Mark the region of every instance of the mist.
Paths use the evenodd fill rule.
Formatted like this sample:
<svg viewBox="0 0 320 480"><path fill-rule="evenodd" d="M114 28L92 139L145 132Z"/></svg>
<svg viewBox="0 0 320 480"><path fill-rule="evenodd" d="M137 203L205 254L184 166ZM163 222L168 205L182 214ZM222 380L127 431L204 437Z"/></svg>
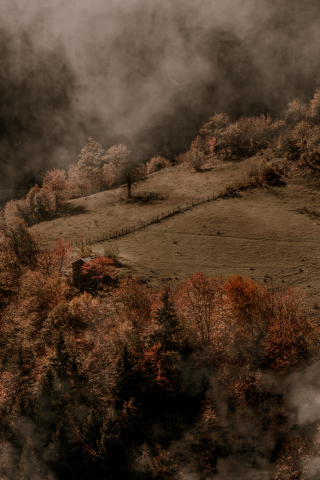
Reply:
<svg viewBox="0 0 320 480"><path fill-rule="evenodd" d="M145 0L90 0L51 0L45 1L3 0L1 8L0 33L0 56L1 60L0 91L2 100L0 110L0 187L19 188L20 184L32 183L40 172L49 168L65 168L74 163L88 136L92 136L106 148L118 143L124 143L142 160L163 153L170 157L188 148L203 123L216 112L225 112L233 119L246 115L265 113L281 115L288 101L295 96L310 97L315 87L320 65L318 54L320 7L317 1L269 1L201 0L194 2L187 0L152 2Z"/></svg>

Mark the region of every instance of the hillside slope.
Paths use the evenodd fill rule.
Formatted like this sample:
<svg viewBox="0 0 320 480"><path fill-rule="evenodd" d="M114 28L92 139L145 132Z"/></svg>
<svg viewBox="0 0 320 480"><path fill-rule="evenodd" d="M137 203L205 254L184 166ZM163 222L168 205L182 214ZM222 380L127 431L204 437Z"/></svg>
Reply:
<svg viewBox="0 0 320 480"><path fill-rule="evenodd" d="M308 304L320 303L320 251L318 239L320 232L320 218L299 212L304 207L314 211L320 203L320 192L310 174L292 170L285 186L274 187L266 186L196 206L185 212L112 241L118 247L121 259L135 273L153 283L158 283L162 277L168 277L179 284L190 273L201 271L210 276L237 274L250 277L259 283L265 282L279 287L291 285L306 289ZM178 206L182 206L193 199L219 192L228 185L246 178L250 169L260 161L260 155L236 163L210 160L206 170L201 173L192 173L184 164L152 174L137 190L145 192L154 191L164 198L147 205L125 199L125 194L122 188L99 193L72 201L74 206L87 210L83 213L42 223L32 228L44 234L50 243L60 236L74 242L81 236L91 240L93 253L102 253L106 242L95 243L94 239L107 233L130 226Z"/></svg>

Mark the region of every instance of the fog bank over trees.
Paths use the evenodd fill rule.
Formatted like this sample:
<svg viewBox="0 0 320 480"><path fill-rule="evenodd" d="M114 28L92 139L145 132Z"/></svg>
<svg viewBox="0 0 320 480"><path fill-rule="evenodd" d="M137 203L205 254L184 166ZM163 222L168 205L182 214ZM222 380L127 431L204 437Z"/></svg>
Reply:
<svg viewBox="0 0 320 480"><path fill-rule="evenodd" d="M75 161L88 136L92 136L106 148L121 142L136 154L146 159L161 153L172 156L188 148L203 123L216 112L226 112L231 118L263 112L278 116L290 99L296 96L311 97L319 70L318 59L320 4L313 1L273 1L249 0L244 2L199 0L195 3L187 0L152 2L145 0L101 1L50 0L46 2L4 0L1 7L0 34L0 57L1 61L0 88L2 101L0 109L0 143L1 187L6 188L38 170L54 167L66 168Z"/></svg>

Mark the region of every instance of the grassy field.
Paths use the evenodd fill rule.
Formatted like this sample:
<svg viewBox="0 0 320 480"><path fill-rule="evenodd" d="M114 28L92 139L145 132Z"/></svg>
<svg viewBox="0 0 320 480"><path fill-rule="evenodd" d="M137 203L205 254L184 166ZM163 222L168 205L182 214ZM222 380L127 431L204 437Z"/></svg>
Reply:
<svg viewBox="0 0 320 480"><path fill-rule="evenodd" d="M320 249L319 245L320 219L307 211L316 211L320 201L319 189L309 174L294 170L290 173L285 186L265 186L193 207L185 212L114 240L96 243L95 239L113 231L129 227L149 218L171 210L178 205L182 206L194 199L216 194L228 185L239 182L248 176L250 169L259 162L261 157L257 156L238 162L221 162L210 158L204 172L194 173L183 164L153 174L136 188L136 192L155 192L160 198L151 204L142 204L134 200L128 201L122 188L99 193L72 201L74 207L78 207L80 213L41 223L32 228L43 233L50 243L60 236L73 242L81 235L86 239L90 238L94 254L102 253L105 244L116 244L122 262L134 272L152 284L156 284L164 277L170 277L175 284L183 281L188 274L199 271L211 276L237 274L250 277L259 283L268 283L280 288L292 285L306 290L307 300L310 305L320 304ZM76 247L72 251L76 256Z"/></svg>

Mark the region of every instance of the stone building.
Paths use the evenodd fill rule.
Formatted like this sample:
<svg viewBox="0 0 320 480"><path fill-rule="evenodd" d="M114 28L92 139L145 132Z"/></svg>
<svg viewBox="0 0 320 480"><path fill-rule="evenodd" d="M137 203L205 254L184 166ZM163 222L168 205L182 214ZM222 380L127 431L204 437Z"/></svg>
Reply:
<svg viewBox="0 0 320 480"><path fill-rule="evenodd" d="M91 261L94 257L89 257L85 258L79 259L73 262L72 263L72 276L73 286L80 289L81 290L87 290L91 288L95 282L96 281L92 279L92 273L86 274L81 273L81 268L87 263Z"/></svg>

